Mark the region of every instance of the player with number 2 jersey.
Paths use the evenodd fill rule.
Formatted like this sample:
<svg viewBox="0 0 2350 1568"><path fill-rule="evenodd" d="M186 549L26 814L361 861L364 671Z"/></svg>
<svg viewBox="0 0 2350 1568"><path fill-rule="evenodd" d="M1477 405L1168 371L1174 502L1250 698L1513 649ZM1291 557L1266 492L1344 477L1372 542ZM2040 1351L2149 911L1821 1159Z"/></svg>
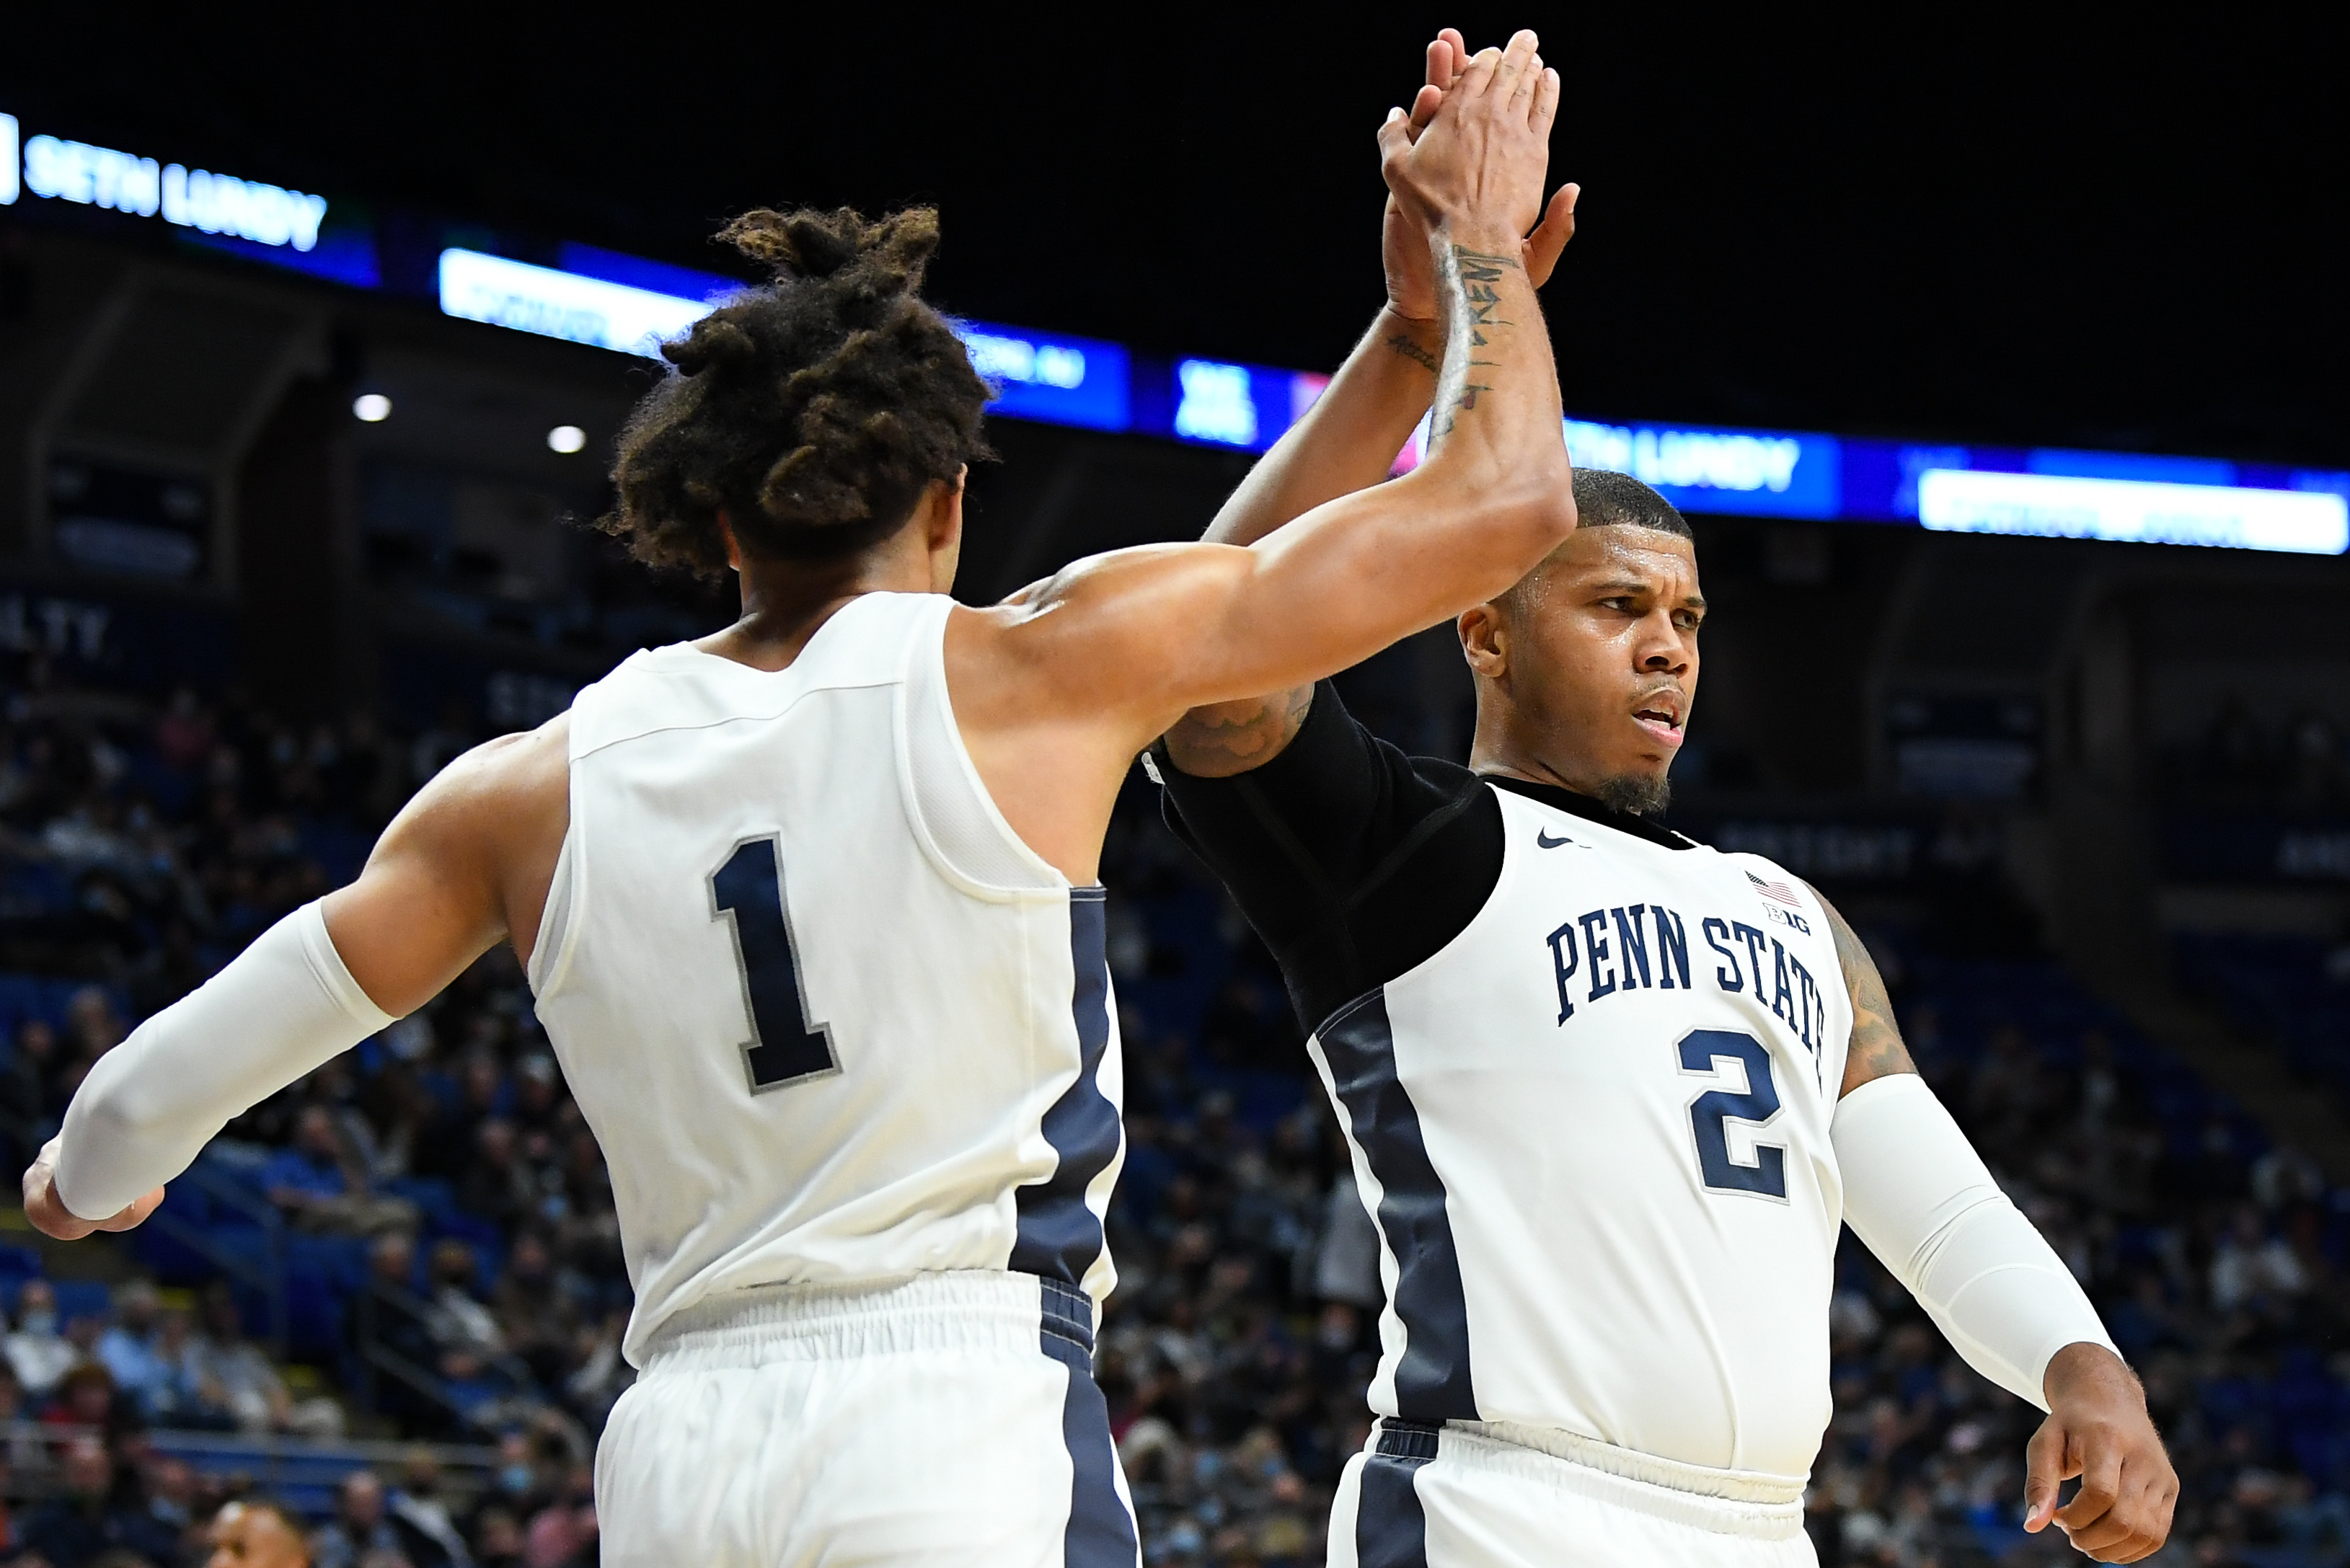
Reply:
<svg viewBox="0 0 2350 1568"><path fill-rule="evenodd" d="M1909 1062L1867 950L1817 894L1765 859L1716 852L1655 824L1696 688L1701 597L1692 530L1666 499L1626 474L1576 472L1577 531L1523 580L1456 620L1478 701L1470 765L1404 754L1356 722L1327 682L1194 711L1153 752L1170 825L1215 868L1280 964L1380 1241L1384 1294L1371 1443L1347 1467L1333 1511L1329 1562L1387 1568L1811 1563L1801 1496L1829 1417L1828 1312L1838 1231L1847 1221L1984 1376L2051 1413L2029 1448L2025 1528L2056 1524L2094 1558L2131 1563L2162 1547L2178 1484L2137 1387L2076 1282L2008 1199ZM1234 544L1277 537L1287 517L1381 480L1440 384L1342 375L1227 502L1207 537ZM1440 314L1409 213L1391 205L1386 228L1390 312L1406 321ZM1431 89L1440 94L1466 48L1449 32L1430 51ZM1357 348L1356 359L1427 360L1402 334Z"/></svg>

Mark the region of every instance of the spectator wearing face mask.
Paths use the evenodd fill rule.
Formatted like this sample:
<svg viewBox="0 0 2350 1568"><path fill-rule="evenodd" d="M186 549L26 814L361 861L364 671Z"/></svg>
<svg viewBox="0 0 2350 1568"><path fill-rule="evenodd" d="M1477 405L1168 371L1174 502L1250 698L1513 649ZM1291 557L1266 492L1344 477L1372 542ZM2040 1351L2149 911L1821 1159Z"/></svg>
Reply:
<svg viewBox="0 0 2350 1568"><path fill-rule="evenodd" d="M36 1279L26 1282L19 1294L17 1325L1 1346L26 1396L34 1402L47 1399L66 1374L80 1357L75 1347L59 1332L55 1292L46 1280Z"/></svg>
<svg viewBox="0 0 2350 1568"><path fill-rule="evenodd" d="M96 1358L112 1376L119 1390L144 1410L151 1410L154 1390L171 1373L154 1347L156 1324L160 1311L160 1298L152 1283L136 1279L114 1293L115 1318L100 1334L96 1345Z"/></svg>

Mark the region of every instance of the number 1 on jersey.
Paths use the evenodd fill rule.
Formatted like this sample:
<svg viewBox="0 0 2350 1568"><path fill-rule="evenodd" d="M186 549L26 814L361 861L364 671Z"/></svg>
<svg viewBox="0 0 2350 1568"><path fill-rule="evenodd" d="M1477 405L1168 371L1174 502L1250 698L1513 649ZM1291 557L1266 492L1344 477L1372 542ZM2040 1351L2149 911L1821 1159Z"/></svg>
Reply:
<svg viewBox="0 0 2350 1568"><path fill-rule="evenodd" d="M752 1094L758 1094L838 1069L827 1023L808 1021L785 898L779 841L770 836L743 841L710 877L714 919L730 919L754 1037L742 1047Z"/></svg>

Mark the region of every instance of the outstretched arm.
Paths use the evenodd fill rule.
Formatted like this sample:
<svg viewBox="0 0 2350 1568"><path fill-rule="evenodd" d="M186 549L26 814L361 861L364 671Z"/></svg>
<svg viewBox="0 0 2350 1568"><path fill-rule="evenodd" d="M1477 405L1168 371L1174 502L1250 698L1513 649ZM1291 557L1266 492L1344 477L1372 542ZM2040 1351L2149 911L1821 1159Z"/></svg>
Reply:
<svg viewBox="0 0 2350 1568"><path fill-rule="evenodd" d="M1955 1122L1918 1075L1900 1037L1878 969L1849 924L1822 898L1854 1010L1853 1035L1831 1137L1845 1183L1845 1217L1850 1227L1915 1296L1968 1362L1986 1376L2050 1412L2027 1447L2026 1530L2059 1525L2079 1550L2101 1561L2132 1563L2160 1549L2168 1534L2178 1483L2146 1408L2142 1387L2116 1352L2081 1287L2029 1220L2007 1199ZM2077 1475L2084 1484L2071 1503L2058 1507L2060 1483Z"/></svg>
<svg viewBox="0 0 2350 1568"><path fill-rule="evenodd" d="M502 738L464 755L424 787L387 830L356 881L279 921L204 985L149 1020L94 1066L76 1094L59 1133L24 1176L25 1211L37 1228L62 1240L136 1226L162 1199L161 1184L176 1177L226 1122L430 999L513 927L532 932L567 823L567 719L528 735Z"/></svg>
<svg viewBox="0 0 2350 1568"><path fill-rule="evenodd" d="M1315 403L1254 467L1220 511L1203 537L1211 542L1249 545L1330 500L1380 483L1432 399L1447 339L1428 235L1415 222L1414 210L1390 192L1383 219L1381 244L1388 302ZM1301 726L1312 697L1310 684L1191 710L1167 732L1166 741L1177 767L1199 776L1225 776L1258 766L1280 752ZM1427 78L1406 118L1405 133L1414 142L1435 119L1446 93L1460 81L1471 57L1458 31L1447 28L1427 47ZM1535 230L1519 246L1521 265L1534 288L1544 284L1574 232L1577 187L1569 183L1555 193Z"/></svg>
<svg viewBox="0 0 2350 1568"><path fill-rule="evenodd" d="M1388 185L1430 239L1430 265L1447 322L1447 344L1436 386L1431 457L1411 476L1332 500L1246 549L1206 543L1123 551L1077 563L1041 587L993 610L962 612L950 627L947 651L955 712L983 779L1029 842L1066 870L1084 835L1071 831L1065 852L1039 842L1055 822L1081 822L1102 811L1135 753L1192 706L1294 688L1326 675L1505 588L1573 529L1573 499L1547 333L1518 251L1537 213L1558 78L1538 63L1533 34L1520 33L1506 53L1489 51L1471 63L1416 143L1399 109L1381 131ZM1039 756L1053 758L1053 778L1037 777Z"/></svg>

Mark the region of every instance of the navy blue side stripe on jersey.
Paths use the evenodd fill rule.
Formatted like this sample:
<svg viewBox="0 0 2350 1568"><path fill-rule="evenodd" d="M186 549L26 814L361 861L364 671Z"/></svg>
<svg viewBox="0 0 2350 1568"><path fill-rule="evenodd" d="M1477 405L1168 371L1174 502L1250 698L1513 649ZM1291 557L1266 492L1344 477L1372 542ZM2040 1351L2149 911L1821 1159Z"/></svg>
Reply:
<svg viewBox="0 0 2350 1568"><path fill-rule="evenodd" d="M1416 1493L1415 1478L1418 1469L1437 1455L1438 1428L1430 1424L1381 1420L1378 1438L1362 1470L1355 1532L1358 1568L1428 1568L1424 1507Z"/></svg>
<svg viewBox="0 0 2350 1568"><path fill-rule="evenodd" d="M1073 1466L1071 1505L1064 1540L1064 1568L1138 1568L1139 1546L1133 1518L1116 1490L1117 1459L1105 1399L1093 1377L1092 1301L1084 1293L1045 1278L1040 1282L1042 1314L1040 1344L1045 1354L1066 1366L1068 1376L1062 1417L1064 1440Z"/></svg>
<svg viewBox="0 0 2350 1568"><path fill-rule="evenodd" d="M1398 1078L1393 1034L1382 991L1375 991L1334 1015L1316 1034L1355 1136L1381 1189L1378 1220L1399 1267L1392 1304L1406 1331L1405 1348L1394 1377L1399 1416L1419 1422L1478 1417L1471 1383L1464 1290L1442 1183L1429 1158L1416 1109Z"/></svg>
<svg viewBox="0 0 2350 1568"><path fill-rule="evenodd" d="M1085 1201L1087 1189L1117 1155L1121 1131L1118 1113L1099 1088L1098 1075L1109 1037L1105 889L1096 887L1071 890L1069 910L1075 981L1072 1006L1082 1058L1077 1078L1045 1115L1041 1131L1059 1158L1055 1172L1044 1181L1015 1189L1017 1230L1009 1268L1078 1286L1106 1246L1102 1224Z"/></svg>

